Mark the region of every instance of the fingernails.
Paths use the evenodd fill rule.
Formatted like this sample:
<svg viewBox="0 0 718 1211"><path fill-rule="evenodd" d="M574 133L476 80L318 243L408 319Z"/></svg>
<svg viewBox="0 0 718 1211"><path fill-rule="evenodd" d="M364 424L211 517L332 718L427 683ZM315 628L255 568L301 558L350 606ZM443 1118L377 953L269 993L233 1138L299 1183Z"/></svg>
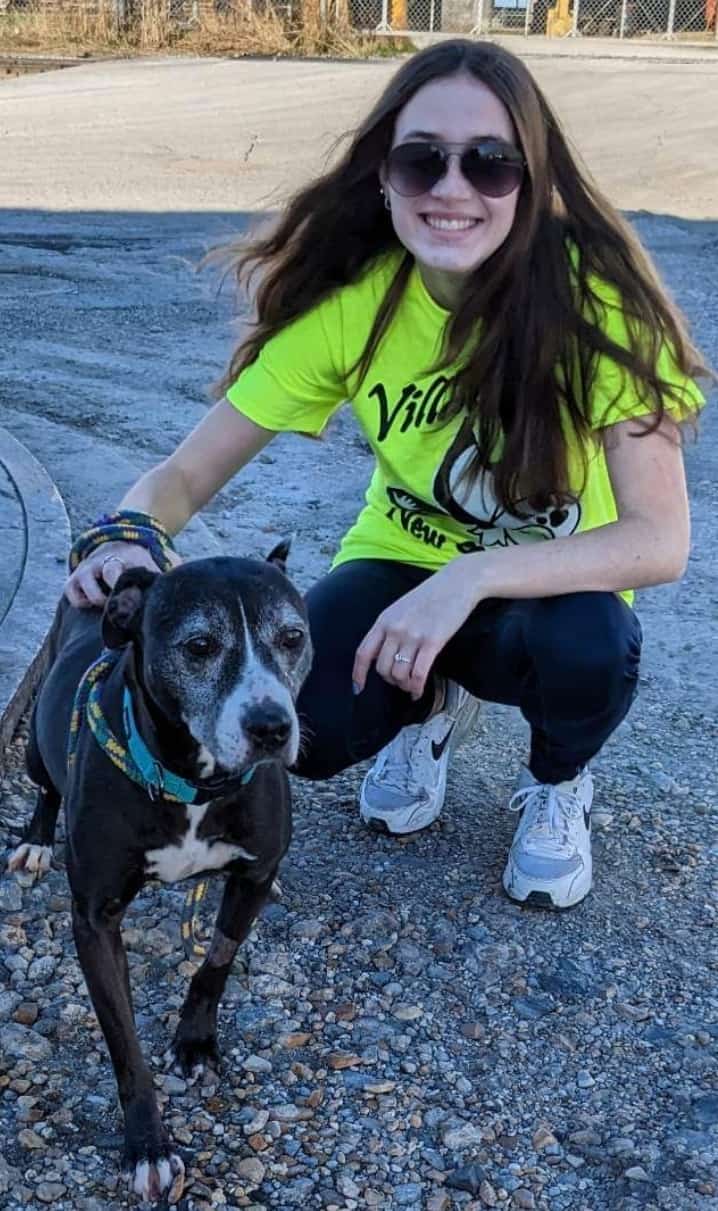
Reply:
<svg viewBox="0 0 718 1211"><path fill-rule="evenodd" d="M358 683L352 681L352 691L355 696L361 693L361 688Z"/></svg>

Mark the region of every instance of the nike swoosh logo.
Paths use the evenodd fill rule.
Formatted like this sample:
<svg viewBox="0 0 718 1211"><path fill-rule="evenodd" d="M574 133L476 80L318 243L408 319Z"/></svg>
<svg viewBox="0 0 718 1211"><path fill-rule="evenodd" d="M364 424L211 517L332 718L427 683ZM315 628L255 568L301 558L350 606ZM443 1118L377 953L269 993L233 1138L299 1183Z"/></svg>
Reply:
<svg viewBox="0 0 718 1211"><path fill-rule="evenodd" d="M453 732L455 724L452 724L445 736L440 742L432 741L432 755L437 762L441 757Z"/></svg>

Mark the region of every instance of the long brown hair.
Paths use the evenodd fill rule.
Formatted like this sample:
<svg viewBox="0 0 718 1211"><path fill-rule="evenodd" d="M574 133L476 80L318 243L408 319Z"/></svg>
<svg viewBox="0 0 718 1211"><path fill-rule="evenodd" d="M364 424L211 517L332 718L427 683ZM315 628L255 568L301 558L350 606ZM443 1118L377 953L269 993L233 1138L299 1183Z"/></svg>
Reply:
<svg viewBox="0 0 718 1211"><path fill-rule="evenodd" d="M505 508L523 497L540 508L569 495L565 423L577 434L585 465L590 434L600 419L592 415L592 390L599 356L608 354L630 377L655 418L644 431L654 431L668 406L689 413L682 395L658 374L658 351L667 342L680 371L689 376L708 372L689 337L680 313L667 297L645 252L617 211L580 170L549 104L521 60L497 45L456 39L428 48L409 59L394 76L334 167L294 196L271 233L236 251L233 268L245 288L260 271L255 299L256 323L234 353L219 390L224 391L276 333L337 289L354 281L376 256L401 247L379 192L379 171L391 147L398 112L428 82L466 72L489 87L509 111L527 166L511 231L504 243L466 279L461 298L447 329L442 360L444 366L460 361L449 416L465 408L478 444L467 472L471 480L489 465L494 472L496 497ZM412 270L413 257L406 253L378 312L357 369L362 378L391 320ZM598 278L615 289L621 301L628 335L628 348L611 341L601 324L601 301L590 284ZM490 461L501 437L499 462Z"/></svg>

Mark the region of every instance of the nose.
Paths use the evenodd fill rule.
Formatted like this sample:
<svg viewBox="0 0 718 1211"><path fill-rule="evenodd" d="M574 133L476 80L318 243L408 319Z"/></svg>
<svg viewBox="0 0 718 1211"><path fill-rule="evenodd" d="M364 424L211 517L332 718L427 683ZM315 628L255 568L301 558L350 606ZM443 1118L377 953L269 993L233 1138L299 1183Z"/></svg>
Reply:
<svg viewBox="0 0 718 1211"><path fill-rule="evenodd" d="M289 738L291 730L291 720L285 709L278 705L272 704L254 706L247 710L242 719L242 725L245 732L259 749L268 753L276 752L286 743Z"/></svg>
<svg viewBox="0 0 718 1211"><path fill-rule="evenodd" d="M464 197L473 196L473 189L461 170L461 152L448 152L445 171L432 189L431 193L451 197Z"/></svg>

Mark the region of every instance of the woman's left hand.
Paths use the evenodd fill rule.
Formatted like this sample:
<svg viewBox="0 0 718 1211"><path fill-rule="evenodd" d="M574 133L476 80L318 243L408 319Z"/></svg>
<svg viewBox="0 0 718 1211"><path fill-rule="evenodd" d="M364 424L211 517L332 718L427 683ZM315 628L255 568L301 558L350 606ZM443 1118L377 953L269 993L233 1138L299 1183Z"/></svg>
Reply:
<svg viewBox="0 0 718 1211"><path fill-rule="evenodd" d="M400 598L381 613L357 650L353 671L355 693L363 691L370 666L375 663L378 674L390 684L401 687L416 700L423 694L428 676L437 656L462 625L480 599L475 567L459 556L414 589Z"/></svg>

